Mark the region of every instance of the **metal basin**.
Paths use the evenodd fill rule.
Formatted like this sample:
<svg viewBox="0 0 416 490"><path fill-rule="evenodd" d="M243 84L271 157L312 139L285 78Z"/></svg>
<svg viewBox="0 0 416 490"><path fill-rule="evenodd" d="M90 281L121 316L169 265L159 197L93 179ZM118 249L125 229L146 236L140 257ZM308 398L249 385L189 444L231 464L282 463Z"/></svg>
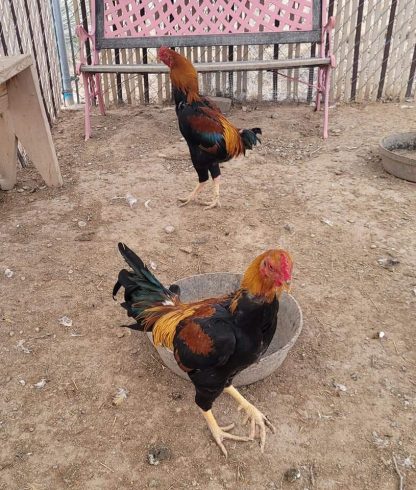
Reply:
<svg viewBox="0 0 416 490"><path fill-rule="evenodd" d="M258 363L247 368L234 378L234 386L248 385L271 375L282 363L286 357L288 352L296 341L301 331L303 323L301 310L297 302L291 295L283 294L280 303L276 333L268 349ZM188 277L175 282L181 289L181 300L185 302L198 300L209 297L213 297L232 292L237 289L240 283L241 275L230 273L211 273ZM179 368L175 360L172 352L164 348L158 347L157 350L163 362L169 369L182 378L189 380L188 375ZM152 334L148 332L148 337L152 343Z"/></svg>
<svg viewBox="0 0 416 490"><path fill-rule="evenodd" d="M382 159L382 163L385 170L395 176L408 181L416 182L416 132L408 132L406 133L398 133L390 135L382 139L379 144L379 149ZM414 159L405 154L399 154L397 150L408 150L409 153L414 151Z"/></svg>

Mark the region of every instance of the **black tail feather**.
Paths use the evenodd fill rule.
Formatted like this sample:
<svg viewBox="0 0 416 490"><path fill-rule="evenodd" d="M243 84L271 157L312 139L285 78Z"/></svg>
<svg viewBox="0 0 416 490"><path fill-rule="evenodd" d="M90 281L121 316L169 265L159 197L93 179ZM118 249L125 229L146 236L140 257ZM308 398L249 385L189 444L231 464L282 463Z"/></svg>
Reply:
<svg viewBox="0 0 416 490"><path fill-rule="evenodd" d="M128 264L132 269L131 271L123 269L119 272L118 279L113 288L113 299L122 287L124 287L124 302L120 305L127 310L128 316L138 319L145 309L161 303L167 300L172 300L175 296L176 291L172 291L164 287L150 271L139 257L123 243L119 243L118 247L121 254ZM138 320L139 324L136 329L140 329L140 321Z"/></svg>
<svg viewBox="0 0 416 490"><path fill-rule="evenodd" d="M251 150L257 143L261 143L261 142L260 138L256 135L261 134L262 134L261 128L254 128L250 129L246 129L240 130L241 137L243 141L245 148L245 149L249 149Z"/></svg>

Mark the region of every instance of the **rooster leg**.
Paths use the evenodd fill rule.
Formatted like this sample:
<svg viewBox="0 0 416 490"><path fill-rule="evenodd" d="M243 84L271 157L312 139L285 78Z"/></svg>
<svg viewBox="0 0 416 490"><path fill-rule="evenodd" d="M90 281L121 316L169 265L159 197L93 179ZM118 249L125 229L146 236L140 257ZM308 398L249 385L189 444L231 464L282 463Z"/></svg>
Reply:
<svg viewBox="0 0 416 490"><path fill-rule="evenodd" d="M239 404L239 410L244 410L246 413L244 423L245 424L250 421L251 427L249 437L254 439L257 427L259 429L260 437L260 444L261 452L264 452L266 437L266 427L270 429L272 433L275 433L275 428L266 416L240 394L232 385L223 390L233 397Z"/></svg>
<svg viewBox="0 0 416 490"><path fill-rule="evenodd" d="M187 198L179 198L179 201L183 204L180 204L180 207L187 205L190 202L195 199L196 196L204 186L206 184L206 180L205 182L199 182L192 192L191 193Z"/></svg>
<svg viewBox="0 0 416 490"><path fill-rule="evenodd" d="M203 204L207 207L203 208L206 210L222 206L220 205L219 196L220 178L219 176L213 179L213 201L210 203L205 203Z"/></svg>
<svg viewBox="0 0 416 490"><path fill-rule="evenodd" d="M227 456L227 451L223 443L223 439L229 439L237 441L249 441L253 439L251 438L242 436L238 436L227 432L234 427L234 423L225 427L220 427L217 422L211 410L205 411L201 409L203 415L212 434L214 439L220 448L226 458Z"/></svg>

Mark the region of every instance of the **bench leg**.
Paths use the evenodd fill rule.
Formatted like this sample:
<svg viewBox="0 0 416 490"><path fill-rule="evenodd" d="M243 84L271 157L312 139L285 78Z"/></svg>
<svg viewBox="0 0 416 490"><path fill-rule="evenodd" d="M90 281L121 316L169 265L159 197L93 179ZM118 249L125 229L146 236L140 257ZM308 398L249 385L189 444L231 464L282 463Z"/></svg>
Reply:
<svg viewBox="0 0 416 490"><path fill-rule="evenodd" d="M321 67L318 68L317 83L316 101L315 106L315 111L319 111L320 109L322 93L322 75L323 71Z"/></svg>
<svg viewBox="0 0 416 490"><path fill-rule="evenodd" d="M17 178L17 141L12 123L7 112L0 114L0 189L5 190L12 190L16 182Z"/></svg>
<svg viewBox="0 0 416 490"><path fill-rule="evenodd" d="M85 96L85 107L84 111L85 121L85 142L89 139L91 135L91 115L92 99L92 95L90 91L90 75L86 73L82 73L83 79L84 88Z"/></svg>
<svg viewBox="0 0 416 490"><path fill-rule="evenodd" d="M8 113L13 122L14 133L48 186L61 186L63 182L50 129L41 97L37 74L33 64L12 78L7 82L9 105Z"/></svg>
<svg viewBox="0 0 416 490"><path fill-rule="evenodd" d="M96 73L95 78L95 82L96 96L97 94L99 108L101 115L105 115L105 107L102 89L101 80L101 75Z"/></svg>
<svg viewBox="0 0 416 490"><path fill-rule="evenodd" d="M329 111L329 105L330 89L331 67L332 66L328 66L325 68L324 79L324 91L325 89L324 96L324 122L323 135L324 139L328 139L328 133Z"/></svg>

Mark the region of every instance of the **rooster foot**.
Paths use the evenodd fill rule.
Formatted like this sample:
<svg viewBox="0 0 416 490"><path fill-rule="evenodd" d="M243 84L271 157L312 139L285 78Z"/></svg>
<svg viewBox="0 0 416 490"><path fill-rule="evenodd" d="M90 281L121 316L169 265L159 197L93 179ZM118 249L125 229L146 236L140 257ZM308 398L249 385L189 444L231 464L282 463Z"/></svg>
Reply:
<svg viewBox="0 0 416 490"><path fill-rule="evenodd" d="M195 198L200 191L201 191L204 186L206 182L201 182L197 184L197 185L190 195L186 198L179 198L179 202L183 203L178 206L181 207L186 206L190 202L195 199Z"/></svg>
<svg viewBox="0 0 416 490"><path fill-rule="evenodd" d="M202 413L207 422L207 424L215 441L220 448L225 457L229 456L223 442L226 438L227 439L246 442L252 440L252 438L230 434L228 431L234 428L235 423L224 427L220 427L217 422L210 409L209 411L206 412L202 411Z"/></svg>
<svg viewBox="0 0 416 490"><path fill-rule="evenodd" d="M265 415L247 400L231 385L223 389L236 400L239 405L238 410L245 410L245 415L244 424L250 421L250 430L249 437L254 440L258 429L260 440L260 444L261 452L264 452L266 437L266 427L271 430L272 433L275 433L275 428Z"/></svg>
<svg viewBox="0 0 416 490"><path fill-rule="evenodd" d="M219 199L215 199L210 203L206 202L205 204L204 202L204 210L207 210L212 209L216 207L221 207L221 205Z"/></svg>
<svg viewBox="0 0 416 490"><path fill-rule="evenodd" d="M181 204L179 204L179 207L183 207L190 203L193 199L194 198L180 198L177 200L179 200Z"/></svg>
<svg viewBox="0 0 416 490"><path fill-rule="evenodd" d="M241 404L237 410L245 410L245 417L243 421L244 425L250 422L250 430L249 437L253 440L256 436L257 429L260 437L260 449L263 454L266 440L266 427L271 430L274 435L275 431L275 427L273 425L265 415L253 405L246 401L246 403Z"/></svg>

